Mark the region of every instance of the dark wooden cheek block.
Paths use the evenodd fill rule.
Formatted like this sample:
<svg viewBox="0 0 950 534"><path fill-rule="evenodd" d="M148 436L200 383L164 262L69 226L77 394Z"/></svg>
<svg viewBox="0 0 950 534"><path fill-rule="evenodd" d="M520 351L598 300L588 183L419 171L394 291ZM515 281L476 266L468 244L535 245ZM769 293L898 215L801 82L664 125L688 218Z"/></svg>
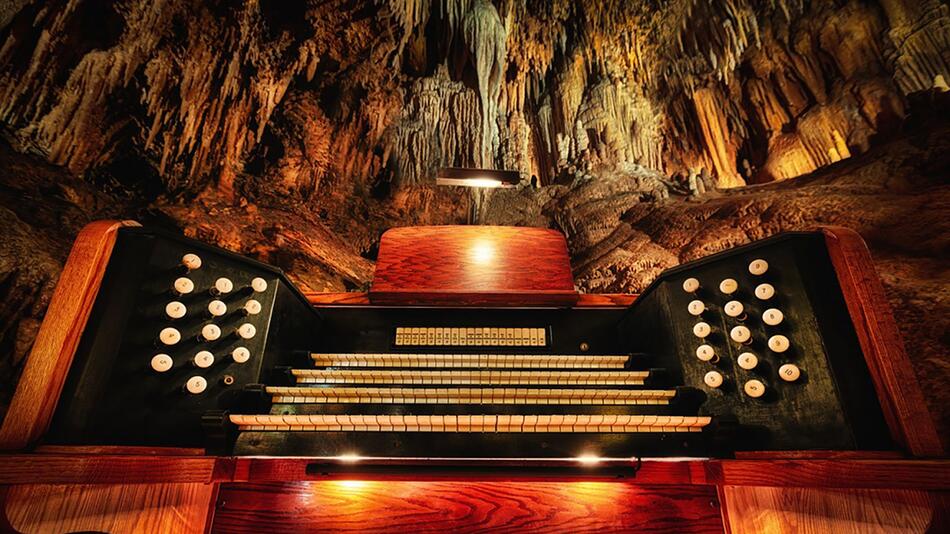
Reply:
<svg viewBox="0 0 950 534"><path fill-rule="evenodd" d="M160 531L168 532L353 531L507 530L704 532L883 531L947 531L950 461L933 458L944 454L924 404L865 244L850 229L822 229L893 435L910 456L897 453L832 452L749 453L731 460L644 461L636 475L618 479L597 470L570 476L527 477L514 471L484 475L446 471L375 475L357 472L322 475L307 458L207 457L197 450L114 447L49 447L0 455L4 526L14 531ZM0 442L6 450L22 450L45 432L115 239L115 231L125 223L104 221L88 226L76 242L24 372L20 387L0 435ZM396 253L368 295L309 295L314 304L451 303L451 278L483 261L498 261L520 246L516 229L503 229L477 249L473 248L421 282L399 279L399 263L410 260ZM494 291L457 294L456 305L510 305L547 299L550 305L627 306L634 296L577 296L568 271L556 266L544 274L511 272L507 286ZM535 235L531 239L550 239L548 248L532 245L534 253L567 258L553 238ZM395 233L388 247L412 236L413 228ZM469 273L471 284L488 283Z"/></svg>

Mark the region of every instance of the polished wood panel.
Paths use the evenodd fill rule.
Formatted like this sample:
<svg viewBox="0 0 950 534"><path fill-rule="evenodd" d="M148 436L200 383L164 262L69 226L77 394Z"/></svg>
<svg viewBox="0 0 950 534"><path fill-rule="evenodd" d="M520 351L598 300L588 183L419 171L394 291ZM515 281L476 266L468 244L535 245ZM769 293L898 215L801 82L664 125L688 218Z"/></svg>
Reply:
<svg viewBox="0 0 950 534"><path fill-rule="evenodd" d="M916 456L942 456L944 450L907 355L889 303L873 265L869 250L859 235L850 229L838 227L822 227L828 251L878 395L886 421L896 442L904 446L907 452Z"/></svg>
<svg viewBox="0 0 950 534"><path fill-rule="evenodd" d="M128 484L124 485L24 485L5 488L3 507L6 528L16 532L28 533L83 532L191 534L205 532L211 518L217 485L209 484Z"/></svg>
<svg viewBox="0 0 950 534"><path fill-rule="evenodd" d="M418 532L485 531L615 532L621 531L703 533L722 532L721 517L714 488L707 486L675 486L653 487L611 482L540 483L518 482L484 482L460 484L451 482L328 481L258 484L231 484L222 486L212 530L217 533L296 532L330 531L335 532Z"/></svg>
<svg viewBox="0 0 950 534"><path fill-rule="evenodd" d="M950 490L950 460L908 460L784 459L780 460L728 460L710 461L705 466L708 483L728 485L844 488L900 488L934 490Z"/></svg>
<svg viewBox="0 0 950 534"><path fill-rule="evenodd" d="M82 228L75 241L51 299L49 307L23 371L15 394L0 430L0 450L21 449L38 440L48 427L57 403L77 346L90 313L116 239L116 233L120 227L139 225L130 221L95 221Z"/></svg>
<svg viewBox="0 0 950 534"><path fill-rule="evenodd" d="M534 305L569 306L577 302L566 242L562 234L554 230L534 228L481 226L428 226L391 229L382 235L374 279L369 294L371 303L410 305L450 303L460 305Z"/></svg>
<svg viewBox="0 0 950 534"><path fill-rule="evenodd" d="M720 493L727 530L735 534L756 532L783 533L848 534L950 532L946 517L947 503L943 496L920 491L896 490L851 490L847 491L809 488L782 488L725 486Z"/></svg>
<svg viewBox="0 0 950 534"><path fill-rule="evenodd" d="M140 483L163 482L211 482L215 476L216 465L221 460L215 457L182 455L170 456L159 456L84 454L15 454L0 456L0 484L46 483L57 484L80 483Z"/></svg>

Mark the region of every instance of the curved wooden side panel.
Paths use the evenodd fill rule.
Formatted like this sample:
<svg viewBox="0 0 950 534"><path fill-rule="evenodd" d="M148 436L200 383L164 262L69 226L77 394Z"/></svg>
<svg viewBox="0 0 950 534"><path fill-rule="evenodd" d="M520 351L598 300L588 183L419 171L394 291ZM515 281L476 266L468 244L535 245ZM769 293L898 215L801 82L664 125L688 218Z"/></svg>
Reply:
<svg viewBox="0 0 950 534"><path fill-rule="evenodd" d="M75 241L54 292L48 309L25 366L9 409L0 429L0 449L7 450L22 449L39 439L48 427L81 336L92 308L114 245L118 229L127 226L139 226L134 221L94 221L82 229Z"/></svg>
<svg viewBox="0 0 950 534"><path fill-rule="evenodd" d="M873 381L884 415L894 440L914 456L942 456L944 451L904 347L903 342L882 285L876 274L868 248L858 233L844 227L821 227L833 265Z"/></svg>

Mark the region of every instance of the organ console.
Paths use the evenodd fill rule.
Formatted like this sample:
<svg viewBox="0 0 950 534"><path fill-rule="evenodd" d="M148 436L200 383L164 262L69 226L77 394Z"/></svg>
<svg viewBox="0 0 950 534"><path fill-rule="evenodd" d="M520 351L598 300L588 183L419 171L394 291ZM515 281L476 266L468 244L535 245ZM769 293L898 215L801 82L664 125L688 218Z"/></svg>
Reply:
<svg viewBox="0 0 950 534"><path fill-rule="evenodd" d="M279 269L188 238L132 224L93 223L77 241L0 434L0 444L12 454L0 459L0 481L13 458L41 459L53 449L59 455L138 451L174 457L175 451L188 450L210 460L224 483L252 475L238 465L304 465L293 477L397 473L448 473L460 468L470 477L504 467L511 477L540 470L547 476L649 476L647 465L684 462L691 466L682 482L721 485L796 484L780 473L848 465L847 475L881 484L865 462L873 460L893 474L895 486L946 490L946 462L912 459L943 454L861 240L851 231L832 228L781 234L663 271L641 295L606 304L574 292L563 237L547 229L447 228L394 229L383 236L373 290L349 304L302 293Z"/></svg>

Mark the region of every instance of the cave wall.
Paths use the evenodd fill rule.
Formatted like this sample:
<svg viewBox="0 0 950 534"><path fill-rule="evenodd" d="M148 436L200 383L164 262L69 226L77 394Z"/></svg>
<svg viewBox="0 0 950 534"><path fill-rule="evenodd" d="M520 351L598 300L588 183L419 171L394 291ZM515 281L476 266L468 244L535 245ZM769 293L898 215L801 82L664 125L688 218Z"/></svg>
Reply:
<svg viewBox="0 0 950 534"><path fill-rule="evenodd" d="M63 0L27 2L7 1L0 13L0 120L17 149L33 151L77 174L116 182L150 195L213 195L233 199L271 191L305 200L338 179L372 190L431 183L438 166L510 167L546 183L633 164L684 177L705 171L721 187L791 178L867 150L878 138L891 136L905 114L905 96L947 82L950 24L947 6L937 0L819 1L679 0L675 2L504 0L333 0L326 2L245 2Z"/></svg>

